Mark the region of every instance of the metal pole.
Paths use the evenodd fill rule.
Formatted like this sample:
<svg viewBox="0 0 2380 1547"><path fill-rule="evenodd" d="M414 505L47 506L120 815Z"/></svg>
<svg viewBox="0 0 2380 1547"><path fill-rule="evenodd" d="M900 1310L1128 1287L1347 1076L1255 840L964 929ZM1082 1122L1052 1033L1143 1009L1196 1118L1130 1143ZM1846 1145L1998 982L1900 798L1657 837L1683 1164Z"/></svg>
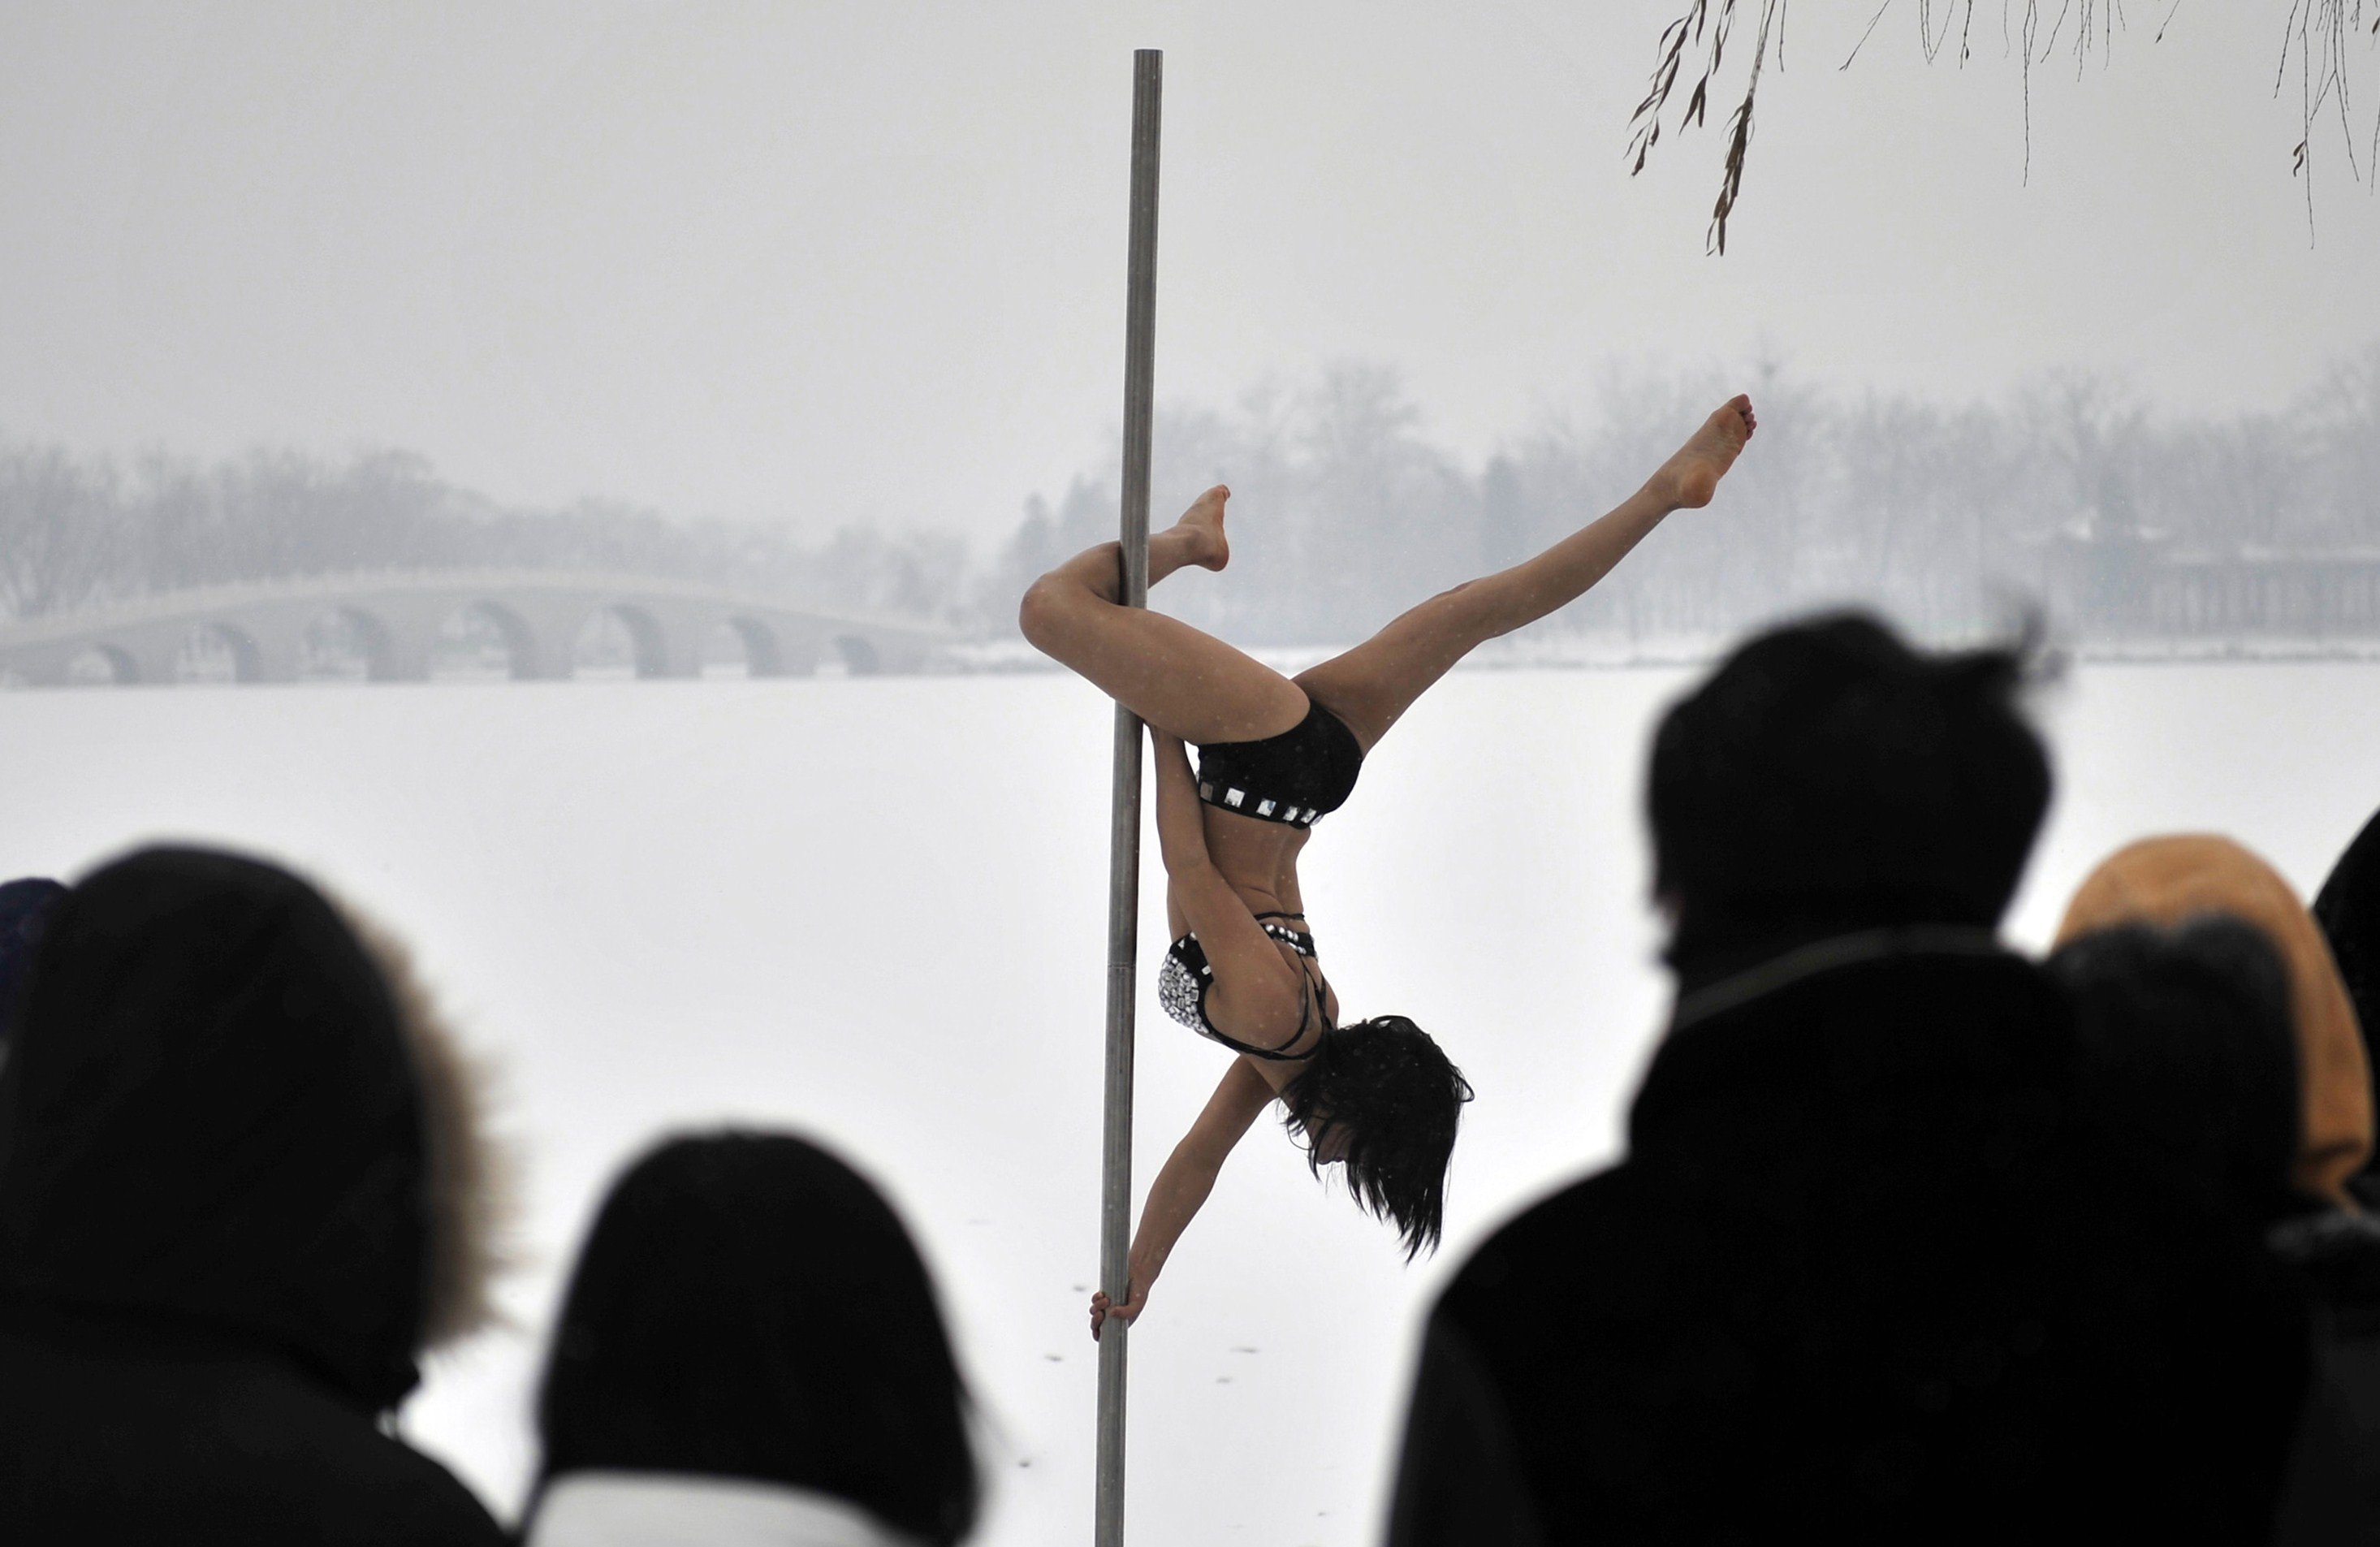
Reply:
<svg viewBox="0 0 2380 1547"><path fill-rule="evenodd" d="M1120 704L1115 710L1106 1025L1106 1076L1102 1167L1100 1284L1111 1300L1121 1304L1127 1297L1130 1227L1132 1108L1141 817L1142 726L1138 717ZM1135 55L1121 527L1123 605L1146 606L1152 415L1154 321L1162 51L1139 49ZM1123 1541L1127 1343L1126 1324L1113 1320L1103 1328L1099 1346L1095 1547L1121 1547Z"/></svg>

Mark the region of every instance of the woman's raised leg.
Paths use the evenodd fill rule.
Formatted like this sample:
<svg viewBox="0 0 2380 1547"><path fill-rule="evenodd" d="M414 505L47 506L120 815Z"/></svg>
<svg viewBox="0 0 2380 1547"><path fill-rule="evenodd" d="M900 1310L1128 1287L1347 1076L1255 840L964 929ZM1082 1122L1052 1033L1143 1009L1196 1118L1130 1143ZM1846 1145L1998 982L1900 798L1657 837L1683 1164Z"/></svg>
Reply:
<svg viewBox="0 0 2380 1547"><path fill-rule="evenodd" d="M1367 752L1425 690L1478 644L1543 617L1587 591L1673 510L1705 506L1756 427L1750 399L1740 396L1718 409L1644 487L1604 517L1522 564L1441 592L1401 615L1366 642L1300 675L1295 683L1345 722Z"/></svg>
<svg viewBox="0 0 2380 1547"><path fill-rule="evenodd" d="M1109 542L1087 551L1037 580L1023 598L1019 620L1026 639L1044 653L1079 673L1156 728L1193 744L1259 739L1294 727L1307 713L1307 698L1295 683L1235 649L1173 617L1121 604L1121 544ZM1149 584L1189 564L1220 571L1230 559L1222 518L1229 490L1220 485L1201 495L1173 527L1150 536Z"/></svg>

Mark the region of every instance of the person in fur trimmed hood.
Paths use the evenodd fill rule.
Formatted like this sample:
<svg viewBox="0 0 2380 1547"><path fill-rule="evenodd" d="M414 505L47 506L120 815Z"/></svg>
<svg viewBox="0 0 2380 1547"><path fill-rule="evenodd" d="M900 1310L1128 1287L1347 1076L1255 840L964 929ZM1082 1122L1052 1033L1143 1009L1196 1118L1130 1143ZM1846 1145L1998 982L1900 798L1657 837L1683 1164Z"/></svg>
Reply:
<svg viewBox="0 0 2380 1547"><path fill-rule="evenodd" d="M386 1420L418 1383L420 1353L488 1322L492 1188L470 1074L396 956L296 875L248 858L191 848L151 848L82 879L50 919L30 967L11 1054L0 1076L0 1515L9 1542L468 1543L505 1540L481 1504L444 1468L390 1435Z"/></svg>

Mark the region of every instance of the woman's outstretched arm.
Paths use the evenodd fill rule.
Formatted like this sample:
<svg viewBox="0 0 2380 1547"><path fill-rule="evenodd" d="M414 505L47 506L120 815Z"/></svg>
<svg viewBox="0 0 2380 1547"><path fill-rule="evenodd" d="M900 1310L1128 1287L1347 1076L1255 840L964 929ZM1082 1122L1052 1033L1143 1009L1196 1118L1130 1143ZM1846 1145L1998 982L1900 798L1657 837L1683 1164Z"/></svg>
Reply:
<svg viewBox="0 0 2380 1547"><path fill-rule="evenodd" d="M1104 1292L1095 1294L1092 1303L1092 1333L1096 1340L1110 1315L1131 1322L1146 1305L1149 1291L1180 1237L1210 1192L1226 1157L1275 1094L1269 1085L1245 1058L1235 1059L1191 1129L1175 1148L1152 1184L1128 1255L1126 1300L1112 1305Z"/></svg>

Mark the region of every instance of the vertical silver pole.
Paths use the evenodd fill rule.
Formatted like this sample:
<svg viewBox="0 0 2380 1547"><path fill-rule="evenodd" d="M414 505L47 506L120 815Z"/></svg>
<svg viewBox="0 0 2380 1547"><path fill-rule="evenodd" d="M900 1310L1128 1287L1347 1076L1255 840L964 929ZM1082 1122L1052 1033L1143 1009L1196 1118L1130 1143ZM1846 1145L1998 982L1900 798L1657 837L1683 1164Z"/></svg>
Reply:
<svg viewBox="0 0 2380 1547"><path fill-rule="evenodd" d="M1118 1304L1126 1299L1130 1230L1132 1109L1141 818L1142 725L1135 714L1120 705L1115 710L1111 847L1111 886L1106 1017L1106 1074L1102 1168L1100 1281L1104 1292ZM1135 55L1121 527L1123 604L1146 606L1152 417L1153 356L1162 51L1139 49ZM1095 1547L1123 1547L1124 1509L1127 1333L1123 1322L1109 1322L1099 1343Z"/></svg>

